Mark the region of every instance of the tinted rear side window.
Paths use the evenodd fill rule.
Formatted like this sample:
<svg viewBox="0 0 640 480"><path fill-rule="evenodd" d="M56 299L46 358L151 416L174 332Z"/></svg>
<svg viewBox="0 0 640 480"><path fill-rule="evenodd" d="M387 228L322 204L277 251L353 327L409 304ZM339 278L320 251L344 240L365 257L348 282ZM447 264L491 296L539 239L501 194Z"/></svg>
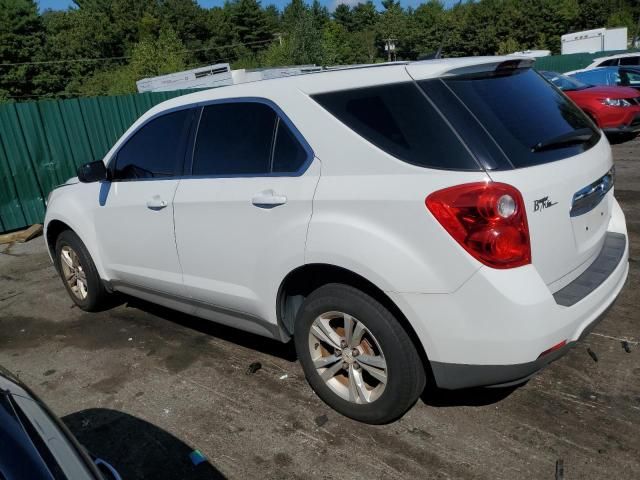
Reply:
<svg viewBox="0 0 640 480"><path fill-rule="evenodd" d="M277 117L273 109L262 103L235 102L211 105L204 107L200 121L194 154L192 175L232 175L265 174L270 172L271 149Z"/></svg>
<svg viewBox="0 0 640 480"><path fill-rule="evenodd" d="M302 146L298 140L284 121L280 120L278 122L273 159L273 166L272 171L277 173L292 172L298 171L306 161L308 157L307 151Z"/></svg>
<svg viewBox="0 0 640 480"><path fill-rule="evenodd" d="M132 135L118 151L115 164L114 179L133 179L170 177L181 173L187 136L193 112L189 109L184 109L155 118L144 125Z"/></svg>
<svg viewBox="0 0 640 480"><path fill-rule="evenodd" d="M264 174L270 172L271 147L276 124L276 113L269 107L261 103L248 103L236 102L211 105L204 107L198 128L198 136L193 158L193 175L231 175Z"/></svg>
<svg viewBox="0 0 640 480"><path fill-rule="evenodd" d="M480 170L479 165L421 91L411 82L347 90L314 95L313 99L355 132L384 151L403 161L420 166L433 168L463 170Z"/></svg>
<svg viewBox="0 0 640 480"><path fill-rule="evenodd" d="M636 66L640 64L640 56L636 56L634 57L624 57L620 59L620 61L619 65L623 66L627 66L631 65Z"/></svg>
<svg viewBox="0 0 640 480"><path fill-rule="evenodd" d="M442 80L460 100L474 115L505 153L515 169L549 162L576 155L585 151L598 141L599 135L583 112L532 69L521 69L505 74L492 74L481 76L470 76L450 77ZM578 144L560 146L549 150L533 151L535 145L581 129L591 129L594 134L589 142Z"/></svg>
<svg viewBox="0 0 640 480"><path fill-rule="evenodd" d="M302 144L285 121L267 104L256 102L232 102L204 106L199 126L194 153L192 175L226 176L245 175L262 175L274 173L287 174L297 174L312 154Z"/></svg>

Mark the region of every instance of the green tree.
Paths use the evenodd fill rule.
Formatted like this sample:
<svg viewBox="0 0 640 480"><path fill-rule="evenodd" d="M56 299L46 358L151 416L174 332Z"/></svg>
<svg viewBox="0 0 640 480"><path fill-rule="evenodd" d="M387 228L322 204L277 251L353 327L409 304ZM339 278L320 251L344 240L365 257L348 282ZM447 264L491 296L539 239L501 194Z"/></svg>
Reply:
<svg viewBox="0 0 640 480"><path fill-rule="evenodd" d="M378 13L375 6L371 0L369 0L364 3L358 3L351 11L352 28L356 31L373 30L378 20Z"/></svg>
<svg viewBox="0 0 640 480"><path fill-rule="evenodd" d="M409 36L408 23L408 17L406 13L402 8L399 1L395 0L383 0L382 3L384 10L380 17L377 27L381 47L384 46L386 39L394 39L396 48L396 55L400 58L406 57Z"/></svg>
<svg viewBox="0 0 640 480"><path fill-rule="evenodd" d="M275 5L269 5L264 9L267 21L268 30L275 33L280 33L281 29L281 16L279 11Z"/></svg>
<svg viewBox="0 0 640 480"><path fill-rule="evenodd" d="M3 98L14 97L20 97L42 93L38 85L41 69L36 65L14 65L41 59L44 29L35 2L31 0L0 0L0 64L15 64L13 65L0 65L0 94Z"/></svg>
<svg viewBox="0 0 640 480"><path fill-rule="evenodd" d="M354 23L353 16L350 6L341 2L335 9L332 15L334 20L339 24L343 26L348 32L354 31Z"/></svg>
<svg viewBox="0 0 640 480"><path fill-rule="evenodd" d="M86 83L79 88L84 95L110 95L136 92L135 82L141 79L180 71L186 69L186 52L184 46L173 29L166 27L161 30L157 39L145 38L135 45L132 51L130 62L128 65L114 69L109 69L96 73Z"/></svg>
<svg viewBox="0 0 640 480"><path fill-rule="evenodd" d="M289 4L284 7L282 17L282 25L284 30L288 32L292 30L300 19L306 14L308 8L303 0L291 0Z"/></svg>
<svg viewBox="0 0 640 480"><path fill-rule="evenodd" d="M243 44L248 51L254 53L260 50L264 49L266 43L273 38L273 32L269 31L269 26L266 15L258 0L238 0L231 5L231 22L234 35L237 41Z"/></svg>
<svg viewBox="0 0 640 480"><path fill-rule="evenodd" d="M324 6L322 6L318 0L313 0L311 7L311 14L313 18L313 23L316 28L323 29L327 24L330 20L328 9Z"/></svg>
<svg viewBox="0 0 640 480"><path fill-rule="evenodd" d="M313 11L305 6L304 10L294 22L290 25L290 30L286 33L288 34L287 41L290 53L290 64L308 64L321 63L323 56L322 44L323 38L322 30L321 26L316 23L318 21L314 15Z"/></svg>
<svg viewBox="0 0 640 480"><path fill-rule="evenodd" d="M136 80L146 77L161 75L184 70L186 66L186 54L184 45L178 37L175 31L171 27L166 27L161 30L157 40L153 41L148 39L143 40L136 45L132 52L130 64L131 71Z"/></svg>
<svg viewBox="0 0 640 480"><path fill-rule="evenodd" d="M155 10L154 16L159 20L159 26L173 29L177 36L187 49L194 51L202 49L208 38L209 33L206 14L203 8L199 6L195 0L161 0ZM195 62L204 60L204 56L201 52L197 52L191 56Z"/></svg>
<svg viewBox="0 0 640 480"><path fill-rule="evenodd" d="M418 6L409 19L409 41L412 51L412 57L416 58L421 55L437 52L445 36L447 35L445 27L445 19L446 13L443 4L437 0L431 0Z"/></svg>
<svg viewBox="0 0 640 480"><path fill-rule="evenodd" d="M222 61L235 61L238 57L238 52L236 48L229 46L237 42L232 21L232 11L233 7L227 3L224 8L215 7L207 11L206 23L207 25L207 39L203 46L205 49L202 53L203 63L218 63Z"/></svg>

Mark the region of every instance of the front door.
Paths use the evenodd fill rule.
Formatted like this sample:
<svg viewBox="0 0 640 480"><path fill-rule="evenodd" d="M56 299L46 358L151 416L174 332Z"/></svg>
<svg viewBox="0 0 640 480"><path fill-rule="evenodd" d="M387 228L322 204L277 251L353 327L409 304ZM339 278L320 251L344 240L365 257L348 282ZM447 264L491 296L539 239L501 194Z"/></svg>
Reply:
<svg viewBox="0 0 640 480"><path fill-rule="evenodd" d="M178 177L182 172L185 148L193 114L191 110L181 110L152 119L133 134L123 145L109 164L112 181L101 184L100 205L96 212L96 227L103 260L111 280L136 287L142 287L159 292L183 295L182 278L175 242L173 218L173 201L179 182Z"/></svg>

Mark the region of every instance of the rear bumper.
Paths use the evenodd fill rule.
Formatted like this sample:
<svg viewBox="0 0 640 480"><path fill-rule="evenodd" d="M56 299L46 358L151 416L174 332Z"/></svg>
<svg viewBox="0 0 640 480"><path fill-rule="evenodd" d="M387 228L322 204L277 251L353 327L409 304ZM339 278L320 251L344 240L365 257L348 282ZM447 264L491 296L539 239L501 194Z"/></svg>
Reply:
<svg viewBox="0 0 640 480"><path fill-rule="evenodd" d="M560 348L531 362L509 365L474 365L445 363L434 361L430 362L431 367L434 377L439 388L451 390L483 386L488 387L504 387L521 384L537 374L548 365L563 356L590 332L605 316L612 304L584 329L577 340L571 341Z"/></svg>
<svg viewBox="0 0 640 480"><path fill-rule="evenodd" d="M390 294L412 324L426 351L437 385L446 389L515 384L523 381L563 355L592 329L602 319L621 291L628 275L628 243L623 213L616 204L609 227L610 234L618 239L618 250L615 263L608 262L608 275L601 275L603 263L597 260L573 282L553 294L532 265L508 271L482 268L461 287L451 294ZM561 342L566 342L566 346L545 355L541 354ZM603 248L604 256L609 257L611 252Z"/></svg>

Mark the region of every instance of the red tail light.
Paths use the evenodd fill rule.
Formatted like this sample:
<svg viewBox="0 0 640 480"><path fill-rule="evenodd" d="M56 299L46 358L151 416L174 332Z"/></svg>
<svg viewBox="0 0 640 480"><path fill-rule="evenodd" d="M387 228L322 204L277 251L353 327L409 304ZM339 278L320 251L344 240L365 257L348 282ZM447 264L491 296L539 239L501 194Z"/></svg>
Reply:
<svg viewBox="0 0 640 480"><path fill-rule="evenodd" d="M525 265L531 263L531 255L529 235L524 203L520 192L515 188L507 184L491 182L465 184L448 188L430 194L425 202L428 209L451 236L475 258L490 267L504 269Z"/></svg>

